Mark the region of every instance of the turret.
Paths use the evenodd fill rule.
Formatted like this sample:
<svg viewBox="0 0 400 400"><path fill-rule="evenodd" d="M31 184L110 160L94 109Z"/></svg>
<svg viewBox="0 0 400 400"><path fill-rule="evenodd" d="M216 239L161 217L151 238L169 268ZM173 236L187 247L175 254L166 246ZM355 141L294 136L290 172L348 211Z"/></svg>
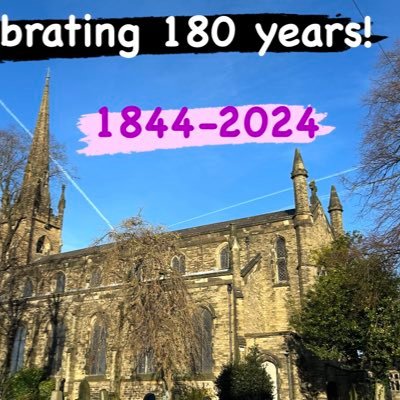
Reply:
<svg viewBox="0 0 400 400"><path fill-rule="evenodd" d="M310 255L313 247L313 220L308 197L308 189L307 180L308 174L299 150L296 148L291 176L293 181L295 204L294 226L296 231L297 252L298 260L299 292L300 290L300 297L314 281L316 273L316 268L312 264Z"/></svg>
<svg viewBox="0 0 400 400"><path fill-rule="evenodd" d="M312 223L312 219L311 215L310 206L308 198L308 189L307 180L308 174L303 161L300 151L296 148L291 176L293 181L295 200L295 224L308 224Z"/></svg>
<svg viewBox="0 0 400 400"><path fill-rule="evenodd" d="M331 225L334 236L336 238L344 234L343 225L343 217L342 219L343 208L341 203L337 192L335 186L332 186L331 188L329 205L328 210L330 214Z"/></svg>

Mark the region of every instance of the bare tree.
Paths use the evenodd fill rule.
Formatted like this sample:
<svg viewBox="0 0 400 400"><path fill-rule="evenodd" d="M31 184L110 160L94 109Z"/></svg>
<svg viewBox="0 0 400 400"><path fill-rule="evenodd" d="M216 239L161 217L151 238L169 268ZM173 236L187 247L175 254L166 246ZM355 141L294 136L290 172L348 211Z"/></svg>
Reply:
<svg viewBox="0 0 400 400"><path fill-rule="evenodd" d="M20 211L24 209L24 202L20 197L20 193L28 156L30 144L26 139L25 133L12 129L0 130L0 194L1 198L0 215L0 338L3 344L2 351L3 355L0 366L0 391L4 380L9 374L12 357L12 351L15 337L30 307L36 307L27 300L32 294L32 286L36 276L27 276L28 266L24 265L26 258L22 258L18 249L23 247L24 237L17 232L26 218L25 213ZM55 143L51 144L51 153L54 158L65 164L65 153L61 145ZM34 309L35 323L34 331L38 333L38 328L46 317L41 309ZM61 173L55 166L51 166L49 172L50 178L61 178ZM29 269L30 273L34 273L35 269Z"/></svg>
<svg viewBox="0 0 400 400"><path fill-rule="evenodd" d="M369 112L365 120L365 134L361 146L361 161L362 165L352 187L362 192L365 196L363 213L371 208L376 217L376 226L372 239L375 244L383 250L399 256L400 252L400 122L400 42L398 42L392 51L385 53L381 58L378 67L378 76L373 82L372 87L365 100Z"/></svg>
<svg viewBox="0 0 400 400"><path fill-rule="evenodd" d="M163 382L166 391L172 396L176 376L190 373L198 353L199 343L197 313L182 273L172 265L171 259L179 252L176 235L165 231L160 227L154 227L145 223L139 216L124 221L119 229L108 234L107 239L111 242L105 254L105 273L121 284L113 299L122 309L120 342L122 347L134 357L138 369L142 362L150 363L155 376Z"/></svg>

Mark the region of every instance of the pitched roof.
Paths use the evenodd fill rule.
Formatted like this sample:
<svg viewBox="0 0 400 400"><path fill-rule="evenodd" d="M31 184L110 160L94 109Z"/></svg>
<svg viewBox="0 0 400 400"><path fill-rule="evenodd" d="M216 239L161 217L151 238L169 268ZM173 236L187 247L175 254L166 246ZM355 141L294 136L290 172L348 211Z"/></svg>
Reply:
<svg viewBox="0 0 400 400"><path fill-rule="evenodd" d="M235 225L239 228L247 227L255 225L276 222L291 219L295 213L295 208L287 210L269 213L243 218L225 221L189 228L173 231L175 233L184 239L186 237L204 234L220 232L229 229L231 224ZM109 244L94 246L53 255L51 255L41 258L34 263L37 264L47 263L51 261L64 260L84 256L93 255L106 248Z"/></svg>

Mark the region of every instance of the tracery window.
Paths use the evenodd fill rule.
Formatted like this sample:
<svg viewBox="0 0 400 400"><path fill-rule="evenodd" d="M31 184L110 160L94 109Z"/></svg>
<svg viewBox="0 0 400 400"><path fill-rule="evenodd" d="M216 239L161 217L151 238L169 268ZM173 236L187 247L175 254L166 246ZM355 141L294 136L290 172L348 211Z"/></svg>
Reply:
<svg viewBox="0 0 400 400"><path fill-rule="evenodd" d="M65 326L63 322L58 323L53 325L51 333L50 341L49 346L49 364L51 373L54 374L61 369L62 361L62 357L64 349L66 335L65 330Z"/></svg>
<svg viewBox="0 0 400 400"><path fill-rule="evenodd" d="M24 359L25 348L26 336L26 328L21 324L17 329L14 339L11 356L10 370L11 374L16 372L23 367Z"/></svg>
<svg viewBox="0 0 400 400"><path fill-rule="evenodd" d="M96 269L92 271L90 280L90 284L89 284L91 288L99 287L101 285L102 281L102 277L101 270L100 268L96 268Z"/></svg>
<svg viewBox="0 0 400 400"><path fill-rule="evenodd" d="M229 269L230 267L230 252L229 245L225 245L220 251L220 269Z"/></svg>
<svg viewBox="0 0 400 400"><path fill-rule="evenodd" d="M106 360L107 338L107 330L105 322L101 319L97 318L93 324L88 360L88 373L91 375L104 375L106 371Z"/></svg>
<svg viewBox="0 0 400 400"><path fill-rule="evenodd" d="M277 281L280 282L284 282L288 281L287 258L287 253L285 239L282 237L278 237L276 241L276 246L277 268Z"/></svg>
<svg viewBox="0 0 400 400"><path fill-rule="evenodd" d="M147 350L149 351L145 351L138 357L137 372L139 374L151 374L155 372L154 361L154 354L152 350Z"/></svg>
<svg viewBox="0 0 400 400"><path fill-rule="evenodd" d="M185 274L186 270L185 260L185 256L182 254L178 256L174 256L172 259L172 268L181 273L181 274Z"/></svg>
<svg viewBox="0 0 400 400"><path fill-rule="evenodd" d="M63 272L59 271L60 272L57 272L55 279L56 280L55 291L53 291L57 294L61 294L65 292L65 282L66 280L65 275Z"/></svg>
<svg viewBox="0 0 400 400"><path fill-rule="evenodd" d="M23 292L23 297L28 298L26 297L31 297L33 294L33 285L31 279L27 278L24 285Z"/></svg>
<svg viewBox="0 0 400 400"><path fill-rule="evenodd" d="M400 391L400 381L399 374L396 370L396 372L391 372L389 375L390 390L398 392Z"/></svg>

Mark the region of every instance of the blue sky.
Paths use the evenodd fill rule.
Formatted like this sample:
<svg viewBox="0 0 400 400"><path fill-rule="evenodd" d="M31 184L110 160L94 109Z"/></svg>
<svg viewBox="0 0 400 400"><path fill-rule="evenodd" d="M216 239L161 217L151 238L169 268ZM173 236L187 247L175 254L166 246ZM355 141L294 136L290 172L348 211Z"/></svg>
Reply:
<svg viewBox="0 0 400 400"><path fill-rule="evenodd" d="M342 53L323 54L301 53L267 54L264 58L254 54L229 53L201 55L141 56L131 59L113 57L10 63L0 64L0 97L30 129L34 126L47 67L51 67L51 133L66 146L70 164L75 167L79 184L113 225L141 210L143 216L152 223L169 225L291 186L290 173L295 146L286 144L256 144L177 149L135 154L90 157L77 154L77 150L83 147L82 135L76 126L80 115L95 112L104 105L114 112L133 104L147 110L158 106L169 109L185 106L190 108L269 103L311 105L328 114L325 124L337 126L332 133L300 147L311 179L320 178L358 165L358 145L361 138L366 112L361 103L368 90L380 52L377 45L369 49L362 47ZM240 0L168 0L128 1L38 0L34 2L26 1L2 1L1 12L13 19L66 19L70 13L80 17L87 13L95 17L118 17L275 12L325 14L332 16L340 13L357 21L361 19L352 1L305 1ZM108 228L76 190L69 185L63 237L65 251L88 246ZM398 20L400 9L398 0L377 1L359 0L363 12L372 17L374 33L390 36L381 44L387 51L400 36ZM292 206L293 193L285 193L243 205L175 226L181 228L263 213ZM367 229L370 216L358 217L359 201L349 196L337 177L318 183L318 192L326 206L330 185L335 184L342 196L346 230ZM15 124L10 116L0 109L0 127L5 128Z"/></svg>

